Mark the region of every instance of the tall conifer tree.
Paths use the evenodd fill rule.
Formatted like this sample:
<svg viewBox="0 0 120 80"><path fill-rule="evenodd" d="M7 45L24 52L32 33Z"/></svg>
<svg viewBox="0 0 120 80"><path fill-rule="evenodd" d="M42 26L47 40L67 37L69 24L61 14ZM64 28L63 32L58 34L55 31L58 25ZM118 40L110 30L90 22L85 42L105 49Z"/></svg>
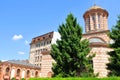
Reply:
<svg viewBox="0 0 120 80"><path fill-rule="evenodd" d="M120 76L120 15L118 18L117 24L114 26L113 26L112 30L109 34L110 38L115 42L109 45L111 46L109 47L113 48L113 51L107 53L110 55L109 61L111 62L107 64L107 69L110 70L109 74L107 75L112 76Z"/></svg>
<svg viewBox="0 0 120 80"><path fill-rule="evenodd" d="M92 61L92 56L88 56L88 55L90 51L89 45L89 41L85 39L83 41L82 36L82 30L81 26L77 23L77 19L71 14L70 13L67 17L65 25L63 22L63 24L59 26L58 32L59 32L61 36L61 40L58 40L56 43L58 44L53 44L52 46L51 55L52 57L55 61L54 65L53 63L53 67L52 69L54 73L54 76L64 77L68 77L83 76L89 76L93 75L93 71L92 64L90 64L91 59Z"/></svg>

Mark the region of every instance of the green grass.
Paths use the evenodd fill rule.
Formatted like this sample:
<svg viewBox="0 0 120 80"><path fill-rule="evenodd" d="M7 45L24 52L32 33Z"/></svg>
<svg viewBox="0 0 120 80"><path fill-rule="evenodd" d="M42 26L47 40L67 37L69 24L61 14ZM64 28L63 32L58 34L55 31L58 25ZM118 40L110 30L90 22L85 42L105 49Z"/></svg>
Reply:
<svg viewBox="0 0 120 80"><path fill-rule="evenodd" d="M107 78L32 78L29 80L120 80L120 77L109 77Z"/></svg>

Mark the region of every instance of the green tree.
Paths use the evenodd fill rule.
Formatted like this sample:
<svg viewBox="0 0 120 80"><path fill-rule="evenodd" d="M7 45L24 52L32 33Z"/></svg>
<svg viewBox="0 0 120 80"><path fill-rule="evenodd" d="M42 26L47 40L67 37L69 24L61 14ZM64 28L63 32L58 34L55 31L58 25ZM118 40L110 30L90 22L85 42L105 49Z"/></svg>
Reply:
<svg viewBox="0 0 120 80"><path fill-rule="evenodd" d="M113 48L113 51L109 52L108 53L109 57L110 55L109 61L111 62L107 64L107 69L110 70L109 74L107 75L112 76L120 76L120 15L118 18L117 24L114 26L113 27L111 31L110 33L109 31L109 37L115 42L109 45L111 46L109 47Z"/></svg>
<svg viewBox="0 0 120 80"><path fill-rule="evenodd" d="M57 44L53 44L52 47L51 54L52 58L56 61L53 65L52 69L54 73L54 77L67 77L84 76L91 76L93 75L93 71L92 64L90 64L90 61L92 61L92 57L94 56L88 56L88 55L90 51L89 45L89 41L85 39L84 40L80 39L82 38L82 30L81 26L77 23L77 19L71 14L70 13L67 17L65 25L63 22L63 24L59 26L58 32L59 32L61 36L61 40L57 40Z"/></svg>

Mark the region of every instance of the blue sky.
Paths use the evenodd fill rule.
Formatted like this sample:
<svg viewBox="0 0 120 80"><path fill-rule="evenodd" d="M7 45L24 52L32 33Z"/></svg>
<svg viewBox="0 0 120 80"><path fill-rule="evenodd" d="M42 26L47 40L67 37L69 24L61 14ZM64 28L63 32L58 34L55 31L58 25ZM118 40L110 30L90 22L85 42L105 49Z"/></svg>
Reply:
<svg viewBox="0 0 120 80"><path fill-rule="evenodd" d="M17 59L15 60L22 59L28 59L29 57L29 44L34 37L38 36L51 31L57 31L59 25L64 22L66 17L69 13L73 13L76 18L77 16L77 19L79 23L83 28L84 30L84 21L83 16L84 12L90 8L94 4L94 0L0 0L0 60L6 60ZM112 26L116 24L117 17L120 13L120 8L119 6L120 0L96 0L96 4L107 10L109 13L109 18L108 25L109 23L109 28L110 30Z"/></svg>

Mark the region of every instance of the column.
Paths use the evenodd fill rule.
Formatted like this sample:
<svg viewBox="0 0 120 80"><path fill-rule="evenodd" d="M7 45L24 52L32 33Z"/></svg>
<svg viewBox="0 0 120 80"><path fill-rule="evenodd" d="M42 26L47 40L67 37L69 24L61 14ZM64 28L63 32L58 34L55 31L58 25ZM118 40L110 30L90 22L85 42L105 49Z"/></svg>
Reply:
<svg viewBox="0 0 120 80"><path fill-rule="evenodd" d="M103 16L103 29L106 30L105 26L106 28L106 18L104 14Z"/></svg>
<svg viewBox="0 0 120 80"><path fill-rule="evenodd" d="M25 78L25 70L22 70L21 78Z"/></svg>
<svg viewBox="0 0 120 80"><path fill-rule="evenodd" d="M108 19L106 14L105 19L105 30L108 30Z"/></svg>
<svg viewBox="0 0 120 80"><path fill-rule="evenodd" d="M100 16L100 29L103 29L103 13L101 13Z"/></svg>
<svg viewBox="0 0 120 80"><path fill-rule="evenodd" d="M93 25L92 15L88 15L90 16L90 31L94 30Z"/></svg>
<svg viewBox="0 0 120 80"><path fill-rule="evenodd" d="M104 15L103 20L104 18L103 22L104 20L103 29L106 30L107 26L107 24L106 15Z"/></svg>
<svg viewBox="0 0 120 80"><path fill-rule="evenodd" d="M12 68L11 73L11 79L14 78L15 78L15 70L16 69Z"/></svg>
<svg viewBox="0 0 120 80"><path fill-rule="evenodd" d="M98 15L99 14L95 13L95 28L98 30L99 29L98 24Z"/></svg>

